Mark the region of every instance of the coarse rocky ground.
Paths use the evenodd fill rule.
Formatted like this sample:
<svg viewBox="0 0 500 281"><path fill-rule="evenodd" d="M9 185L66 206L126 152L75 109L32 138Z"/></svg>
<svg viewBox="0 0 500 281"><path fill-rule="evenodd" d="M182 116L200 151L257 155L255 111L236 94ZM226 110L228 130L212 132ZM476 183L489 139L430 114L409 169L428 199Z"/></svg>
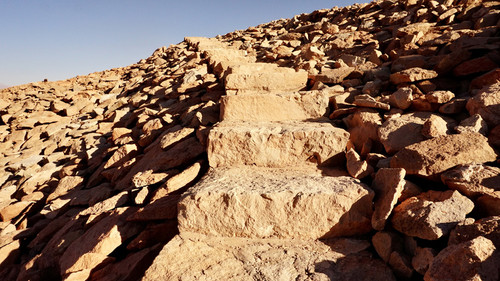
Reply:
<svg viewBox="0 0 500 281"><path fill-rule="evenodd" d="M500 272L500 2L480 0L386 0L304 14L211 38L187 38L178 44L157 49L152 56L128 67L112 69L57 82L38 82L0 90L0 273L3 280L438 280L500 280Z"/></svg>

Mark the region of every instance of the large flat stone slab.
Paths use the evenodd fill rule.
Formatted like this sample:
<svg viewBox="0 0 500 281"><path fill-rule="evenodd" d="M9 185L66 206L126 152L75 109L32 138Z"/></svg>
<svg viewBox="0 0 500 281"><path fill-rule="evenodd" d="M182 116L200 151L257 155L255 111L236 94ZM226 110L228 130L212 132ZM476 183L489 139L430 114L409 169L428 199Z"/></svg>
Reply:
<svg viewBox="0 0 500 281"><path fill-rule="evenodd" d="M365 250L369 245L367 241L348 239L338 239L324 242L314 241L266 239L224 238L210 238L194 234L181 234L169 242L162 250L146 272L143 281L154 280L182 280L186 281L197 280L290 280L328 280L391 281L395 279L390 270L382 261L372 258Z"/></svg>
<svg viewBox="0 0 500 281"><path fill-rule="evenodd" d="M390 164L392 168L404 168L408 174L412 175L429 176L433 176L443 172L460 164L481 163L495 161L497 156L494 150L487 142L487 138L478 133L462 133L462 134L442 136L431 139L410 145L399 151L392 159Z"/></svg>
<svg viewBox="0 0 500 281"><path fill-rule="evenodd" d="M296 121L282 122L250 122L237 121L233 122L222 122L212 128L209 134L208 155L210 166L215 167L248 165L249 166L287 168L334 164L344 162L344 154L349 137L349 133L343 129L334 127L330 122L300 122Z"/></svg>
<svg viewBox="0 0 500 281"><path fill-rule="evenodd" d="M308 76L307 71L300 71L296 72L293 68L278 67L276 64L258 63L253 63L251 64L241 64L233 66L228 69L228 74L225 79L225 84L226 90L249 91L299 91L306 87Z"/></svg>
<svg viewBox="0 0 500 281"><path fill-rule="evenodd" d="M266 238L270 237L312 239L361 234L371 231L371 223L373 191L359 181L350 177L327 177L311 171L304 171L276 169L250 168L223 168L213 169L197 184L184 193L178 205L179 232L194 232L212 236L233 237Z"/></svg>
<svg viewBox="0 0 500 281"><path fill-rule="evenodd" d="M264 92L259 94L243 95L232 95L221 97L221 120L226 121L275 121L298 120L302 120L319 118L326 114L328 107L328 96L326 92L322 91L310 91L306 92L300 92L284 94L271 94Z"/></svg>

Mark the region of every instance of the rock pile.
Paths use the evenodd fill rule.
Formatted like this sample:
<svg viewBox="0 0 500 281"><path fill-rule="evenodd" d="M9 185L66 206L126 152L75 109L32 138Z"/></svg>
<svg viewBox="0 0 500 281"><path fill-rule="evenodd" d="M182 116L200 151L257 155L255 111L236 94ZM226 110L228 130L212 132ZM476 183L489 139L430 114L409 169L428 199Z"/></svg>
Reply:
<svg viewBox="0 0 500 281"><path fill-rule="evenodd" d="M40 82L0 90L0 272L5 280L186 280L498 280L500 276L500 173L498 153L500 146L500 2L475 0L387 0L304 14L212 38L186 38L184 42L156 50L152 56L133 65L56 82Z"/></svg>

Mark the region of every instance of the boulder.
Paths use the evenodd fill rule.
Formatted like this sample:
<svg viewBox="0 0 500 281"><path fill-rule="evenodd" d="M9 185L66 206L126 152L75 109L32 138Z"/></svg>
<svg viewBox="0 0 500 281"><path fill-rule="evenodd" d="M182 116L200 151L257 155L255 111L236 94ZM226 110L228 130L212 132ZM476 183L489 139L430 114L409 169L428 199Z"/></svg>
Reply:
<svg viewBox="0 0 500 281"><path fill-rule="evenodd" d="M478 93L468 100L466 107L470 114L470 115L479 114L486 122L489 127L492 128L500 124L500 82L492 85L483 87Z"/></svg>
<svg viewBox="0 0 500 281"><path fill-rule="evenodd" d="M328 240L324 242L314 241L288 240L270 240L239 238L225 238L209 237L186 233L176 237L166 245L146 272L143 280L288 280L346 280L375 281L396 280L389 269L381 262L369 256L363 249L369 246L366 242L352 239Z"/></svg>
<svg viewBox="0 0 500 281"><path fill-rule="evenodd" d="M476 198L481 195L494 192L500 190L500 168L478 164L466 164L462 165L459 165L441 174L441 180L451 189L458 190L463 194L471 198Z"/></svg>
<svg viewBox="0 0 500 281"><path fill-rule="evenodd" d="M107 260L110 259L109 255L126 240L139 232L139 228L136 224L125 223L124 217L134 209L128 208L121 208L111 212L107 216L91 227L81 236L76 239L66 250L60 259L60 271L62 276L66 276L75 273L81 273L88 277L93 269Z"/></svg>
<svg viewBox="0 0 500 281"><path fill-rule="evenodd" d="M366 233L371 230L370 220L372 213L371 203L373 196L373 191L355 179L348 177L328 177L306 171L302 172L291 170L252 168L242 167L240 168L221 168L213 169L197 184L184 193L180 202L178 216L180 233L193 232L214 236L231 237L268 238L272 237L285 238L315 239Z"/></svg>
<svg viewBox="0 0 500 281"><path fill-rule="evenodd" d="M399 84L412 82L424 80L428 80L434 78L438 76L437 72L432 70L428 70L418 67L414 67L407 69L394 73L390 75L390 81L394 84Z"/></svg>
<svg viewBox="0 0 500 281"><path fill-rule="evenodd" d="M452 118L444 117L427 112L417 112L411 113L404 114L398 117L387 119L378 130L380 141L384 146L387 153L393 154L408 146L425 140L427 138L422 133L425 123L432 118L432 119L439 118L443 119L446 123L447 133L450 133L452 129L456 126L456 122ZM427 130L423 132L427 134Z"/></svg>
<svg viewBox="0 0 500 281"><path fill-rule="evenodd" d="M464 220L466 215L474 209L474 203L466 197L462 195L457 191L450 191L440 192L431 190L414 197L409 198L394 208L391 222L393 227L400 232L409 236L429 240L435 240L449 233L460 221Z"/></svg>
<svg viewBox="0 0 500 281"><path fill-rule="evenodd" d="M497 249L489 239L482 237L478 237L474 239L460 244L450 245L439 253L434 259L424 277L424 281L435 281L452 280L456 281L475 280L498 280L499 276L498 270L500 263Z"/></svg>
<svg viewBox="0 0 500 281"><path fill-rule="evenodd" d="M208 155L210 167L222 167L248 165L253 165L261 167L280 167L289 168L325 165L332 163L338 164L343 162L344 153L349 137L349 133L343 129L337 128L327 122L260 122L256 123L240 122L223 122L212 128L209 134Z"/></svg>
<svg viewBox="0 0 500 281"><path fill-rule="evenodd" d="M379 170L378 170L372 183L371 188L375 191L374 212L371 220L372 226L375 230L383 230L385 227L386 221L392 213L393 208L396 204L404 189L406 182L404 179L406 173L404 169L398 169L384 168Z"/></svg>
<svg viewBox="0 0 500 281"><path fill-rule="evenodd" d="M493 216L489 217L483 218L476 221L471 218L469 218L460 223L451 231L449 240L448 241L448 245L458 244L469 241L481 236L486 238L492 241L496 248L500 247L500 216Z"/></svg>
<svg viewBox="0 0 500 281"><path fill-rule="evenodd" d="M424 176L433 176L461 164L478 163L483 163L496 160L496 154L487 142L487 138L480 134L476 133L462 133L464 134L442 136L431 139L410 145L404 148L394 155L390 164L392 168L404 168L408 174Z"/></svg>
<svg viewBox="0 0 500 281"><path fill-rule="evenodd" d="M265 92L249 95L232 95L221 97L221 120L230 121L277 121L314 119L322 117L326 114L328 107L328 97L326 92L320 91L313 91L309 92L302 92L287 94L270 94Z"/></svg>

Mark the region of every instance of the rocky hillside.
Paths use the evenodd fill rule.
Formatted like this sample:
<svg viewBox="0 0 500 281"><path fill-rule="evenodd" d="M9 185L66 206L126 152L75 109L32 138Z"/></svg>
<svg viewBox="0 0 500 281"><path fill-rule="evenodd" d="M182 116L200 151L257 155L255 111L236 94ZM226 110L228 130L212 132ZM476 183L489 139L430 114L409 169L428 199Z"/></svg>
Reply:
<svg viewBox="0 0 500 281"><path fill-rule="evenodd" d="M179 44L157 49L152 56L133 65L77 77L63 81L34 83L0 90L0 273L3 280L436 280L500 280L500 210L500 2L476 0L387 0L304 14L212 38L187 38Z"/></svg>

